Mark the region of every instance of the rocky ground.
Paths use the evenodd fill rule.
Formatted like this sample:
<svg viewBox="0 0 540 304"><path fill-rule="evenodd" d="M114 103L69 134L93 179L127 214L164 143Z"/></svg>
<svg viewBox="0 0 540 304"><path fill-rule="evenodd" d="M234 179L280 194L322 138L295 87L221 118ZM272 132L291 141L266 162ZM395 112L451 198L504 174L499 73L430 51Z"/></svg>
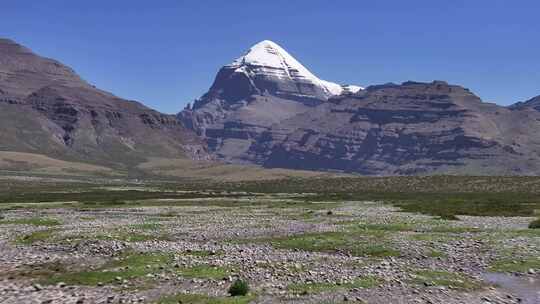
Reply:
<svg viewBox="0 0 540 304"><path fill-rule="evenodd" d="M460 216L458 220L446 220L431 216L401 212L386 204L375 202L339 201L311 203L309 197L276 195L246 196L235 198L149 200L115 206L83 206L66 202L46 206L29 204L3 210L0 222L0 303L339 303L343 302L378 303L540 303L538 296L514 287L493 285L484 274L492 272L507 273L509 282L526 282L524 289L540 288L540 232L526 228L532 217L486 217ZM237 277L247 281L251 288L250 294L243 297L229 297L226 291Z"/></svg>

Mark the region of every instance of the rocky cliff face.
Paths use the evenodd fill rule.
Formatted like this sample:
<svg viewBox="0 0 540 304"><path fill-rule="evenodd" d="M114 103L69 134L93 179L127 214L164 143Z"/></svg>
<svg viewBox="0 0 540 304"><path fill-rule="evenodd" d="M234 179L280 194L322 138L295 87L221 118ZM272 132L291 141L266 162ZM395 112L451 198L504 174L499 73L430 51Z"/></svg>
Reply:
<svg viewBox="0 0 540 304"><path fill-rule="evenodd" d="M10 40L0 39L0 150L37 153L63 159L89 162L122 168L133 166L151 157L206 159L216 157L230 162L259 164L266 167L343 171L374 175L397 174L458 173L481 174L540 174L540 99L536 98L508 107L485 103L467 89L439 81L428 83L411 82L373 86L363 89L357 86L343 86L319 79L275 43L264 41L254 46L245 54L220 70L209 92L176 116L162 114L134 101L127 101L94 87L83 80L69 68L54 60L41 57Z"/></svg>
<svg viewBox="0 0 540 304"><path fill-rule="evenodd" d="M376 86L351 96L334 98L313 110L294 117L274 127L274 132L263 134L249 152L256 161L268 167L291 167L306 169L329 169L377 175L386 174L416 174L438 172L454 172L484 174L532 174L539 169L538 164L532 164L534 159L538 160L538 143L532 130L539 130L538 115L512 110L492 104L483 103L479 98L466 89L441 82L425 83L408 82L401 85Z"/></svg>
<svg viewBox="0 0 540 304"><path fill-rule="evenodd" d="M124 100L104 91L95 88L83 80L71 69L54 60L41 57L10 40L0 39L0 123L0 150L40 153L51 156L123 167L135 164L150 156L208 158L205 145L193 132L184 128L177 120L175 116L162 114L148 108L137 102Z"/></svg>
<svg viewBox="0 0 540 304"><path fill-rule="evenodd" d="M536 97L530 99L524 102L519 102L511 106L510 108L518 110L522 110L528 108L530 108L540 111L540 96L536 96Z"/></svg>
<svg viewBox="0 0 540 304"><path fill-rule="evenodd" d="M31 93L43 87L50 85L60 85L70 87L80 87L91 88L91 86L83 80L70 68L53 59L46 58L36 55L30 50L8 39L4 39L0 38L0 96L4 94L4 99L8 95L14 99L21 100Z"/></svg>
<svg viewBox="0 0 540 304"><path fill-rule="evenodd" d="M359 91L361 87L349 85L343 86L319 79L276 43L265 40L253 46L242 56L220 69L213 84L207 93L194 102L193 106L185 109L178 116L185 126L194 130L208 142L210 149L223 159L238 162L252 162L247 157L247 151L262 133L269 131L272 126L324 103L330 97L345 93L351 93Z"/></svg>
<svg viewBox="0 0 540 304"><path fill-rule="evenodd" d="M265 40L253 46L243 55L221 69L218 73L214 83L207 94L200 99L196 101L193 108L197 110L216 99L221 99L230 105L248 99L253 95L267 95L274 96L289 100L293 100L311 105L320 103L321 100L325 100L332 96L339 95L346 90L356 92L362 88L355 86L343 86L319 79L281 47L272 41Z"/></svg>
<svg viewBox="0 0 540 304"><path fill-rule="evenodd" d="M341 86L321 80L312 74L280 47L265 40L253 47L243 56L221 69L209 92L178 115L184 124L208 141L210 149L220 158L228 161L254 163L269 167L322 170L334 170L374 175L393 174L454 173L487 174L540 174L540 124L540 112L533 110L538 103L536 99L508 108L482 102L479 98L467 89L440 81L429 83L406 82L400 85L390 84L363 88Z"/></svg>

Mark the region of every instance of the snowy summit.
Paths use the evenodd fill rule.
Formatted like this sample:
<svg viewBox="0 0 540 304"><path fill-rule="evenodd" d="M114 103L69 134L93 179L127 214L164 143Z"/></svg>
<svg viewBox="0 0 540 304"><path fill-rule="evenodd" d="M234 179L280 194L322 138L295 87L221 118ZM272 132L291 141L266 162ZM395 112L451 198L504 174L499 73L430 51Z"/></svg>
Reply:
<svg viewBox="0 0 540 304"><path fill-rule="evenodd" d="M227 66L236 68L236 72L247 72L246 67L255 72L283 79L288 79L292 81L303 82L309 82L320 87L326 92L328 96L337 95L344 93L354 93L364 88L358 86L350 85L343 86L338 84L320 79L312 73L280 46L274 42L268 40L264 40L254 45L242 56L233 61L233 62Z"/></svg>

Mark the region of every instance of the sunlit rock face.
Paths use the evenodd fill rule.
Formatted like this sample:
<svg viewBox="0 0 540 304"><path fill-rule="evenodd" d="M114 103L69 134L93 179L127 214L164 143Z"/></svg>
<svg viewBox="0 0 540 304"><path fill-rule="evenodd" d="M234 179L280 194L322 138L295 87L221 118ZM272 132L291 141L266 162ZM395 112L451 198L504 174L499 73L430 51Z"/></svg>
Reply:
<svg viewBox="0 0 540 304"><path fill-rule="evenodd" d="M466 88L441 81L428 83L412 82L371 86L364 89L357 86L343 86L322 80L314 75L278 45L269 41L263 41L252 47L248 52L220 70L211 89L191 106L178 114L184 125L196 131L208 144L210 149L217 157L231 162L260 164L266 167L342 171L373 175L447 173L488 174L535 174L539 172L540 132L540 113L537 99L507 107L484 102Z"/></svg>
<svg viewBox="0 0 540 304"><path fill-rule="evenodd" d="M327 101L330 97L346 93L350 94L360 91L362 87L351 85L343 86L319 79L286 51L274 42L266 40L253 46L243 55L220 69L211 88L190 107L178 114L185 126L191 128L208 141L210 148L219 156L225 159L241 162L246 161L250 162L246 153L253 142L263 132L269 131L271 126L317 106Z"/></svg>
<svg viewBox="0 0 540 304"><path fill-rule="evenodd" d="M0 150L43 154L58 158L96 163L125 168L144 161L149 157L187 157L199 159L208 158L205 145L194 132L182 126L174 115L166 115L150 109L138 102L125 100L94 87L82 79L70 68L55 60L42 57L13 41L0 38Z"/></svg>

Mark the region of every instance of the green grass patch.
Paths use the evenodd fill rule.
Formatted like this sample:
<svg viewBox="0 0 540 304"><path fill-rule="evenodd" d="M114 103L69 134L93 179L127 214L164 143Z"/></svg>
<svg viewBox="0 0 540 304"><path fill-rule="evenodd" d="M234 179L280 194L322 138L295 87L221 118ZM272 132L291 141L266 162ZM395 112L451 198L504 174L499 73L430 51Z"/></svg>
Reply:
<svg viewBox="0 0 540 304"><path fill-rule="evenodd" d="M456 289L469 290L474 290L479 288L480 284L467 277L463 275L446 271L436 270L419 270L414 273L414 277L413 282L419 284L423 284L427 286L437 286L452 287Z"/></svg>
<svg viewBox="0 0 540 304"><path fill-rule="evenodd" d="M441 214L439 217L439 219L444 220L458 221L460 219L454 214Z"/></svg>
<svg viewBox="0 0 540 304"><path fill-rule="evenodd" d="M287 249L297 249L309 251L330 252L346 252L355 256L374 256L378 257L389 256L395 256L400 255L398 251L389 247L383 240L376 240L373 238L362 238L362 236L356 233L346 232L324 232L322 233L310 233L266 240L270 242L273 247Z"/></svg>
<svg viewBox="0 0 540 304"><path fill-rule="evenodd" d="M127 242L134 242L155 241L169 241L172 239L168 235L162 234L152 234L126 231L122 230L117 230L107 234L100 234L95 236L94 239L105 240L115 240Z"/></svg>
<svg viewBox="0 0 540 304"><path fill-rule="evenodd" d="M185 251L183 254L196 257L200 257L219 256L224 254L224 252L222 251L218 251L200 250L187 250L189 251Z"/></svg>
<svg viewBox="0 0 540 304"><path fill-rule="evenodd" d="M34 264L28 264L13 270L2 273L5 277L21 278L28 279L44 278L49 277L57 273L64 273L67 271L65 265L58 261L49 262Z"/></svg>
<svg viewBox="0 0 540 304"><path fill-rule="evenodd" d="M482 232L483 230L479 228L471 227L454 226L447 222L437 220L435 221L432 220L428 221L422 221L410 223L401 223L399 222L387 224L354 223L346 224L345 226L348 230L366 234L382 235L382 232L417 232L422 231L434 233L453 233L453 234Z"/></svg>
<svg viewBox="0 0 540 304"><path fill-rule="evenodd" d="M430 249L429 251L428 249L427 256L429 257L436 258L440 258L448 256L444 253L440 251L432 249Z"/></svg>
<svg viewBox="0 0 540 304"><path fill-rule="evenodd" d="M87 216L86 216L79 217L79 220L84 221L94 221L98 218L94 217Z"/></svg>
<svg viewBox="0 0 540 304"><path fill-rule="evenodd" d="M540 196L538 192L540 181L539 177L511 176L482 176L434 175L432 176L404 176L382 177L351 177L329 178L289 178L267 181L255 181L232 183L217 183L210 185L214 189L225 189L233 191L242 191L264 193L316 193L309 199L321 201L396 201L425 199L431 201L461 199L483 201L490 199L501 201L524 203L532 202L538 204ZM205 184L207 189L209 184Z"/></svg>
<svg viewBox="0 0 540 304"><path fill-rule="evenodd" d="M248 282L244 280L240 279L236 279L231 285L228 290L229 295L234 296L244 296L248 295L250 288Z"/></svg>
<svg viewBox="0 0 540 304"><path fill-rule="evenodd" d="M55 219L48 218L34 217L32 218L10 219L0 221L0 224L9 224L26 225L41 226L45 226L49 227L61 225L61 222Z"/></svg>
<svg viewBox="0 0 540 304"><path fill-rule="evenodd" d="M519 237L524 237L531 238L540 237L540 229L511 229L509 230L505 230L495 231L489 234L488 238L495 241L500 240L509 239Z"/></svg>
<svg viewBox="0 0 540 304"><path fill-rule="evenodd" d="M196 294L189 294L185 293L171 296L164 297L157 301L158 304L176 304L180 303L185 304L248 304L256 298L253 296L223 297L212 297L204 295Z"/></svg>
<svg viewBox="0 0 540 304"><path fill-rule="evenodd" d="M174 211L166 211L168 212L164 212L157 214L158 217L165 218L174 218L178 216L179 214L178 212Z"/></svg>
<svg viewBox="0 0 540 304"><path fill-rule="evenodd" d="M404 223L395 223L393 224L366 224L358 226L357 229L366 230L374 230L391 231L395 232L408 231L412 231L414 230L414 226Z"/></svg>
<svg viewBox="0 0 540 304"><path fill-rule="evenodd" d="M520 272L524 273L531 269L540 269L540 258L536 257L523 258L519 258L507 258L501 259L496 261L490 265L489 270L495 272L506 272L510 273L515 272Z"/></svg>
<svg viewBox="0 0 540 304"><path fill-rule="evenodd" d="M85 240L113 240L127 242L161 241L169 241L172 239L170 237L164 234L151 234L147 233L131 232L120 230L116 230L109 233L103 234L91 235L93 234L77 234L57 235L53 235L46 239L42 239L50 243L67 244L75 244Z"/></svg>
<svg viewBox="0 0 540 304"><path fill-rule="evenodd" d="M533 221L529 223L528 228L531 229L540 229L540 218L539 218L535 220L533 220Z"/></svg>
<svg viewBox="0 0 540 304"><path fill-rule="evenodd" d="M307 213L312 213L316 211L327 210L331 210L339 207L343 204L339 202L318 202L301 198L293 200L280 202L273 202L267 205L267 208L271 210L280 209L303 209Z"/></svg>
<svg viewBox="0 0 540 304"><path fill-rule="evenodd" d="M315 218L316 216L315 212L310 210L310 211L299 213L291 214L287 214L285 215L288 219L293 220L311 220ZM282 215L278 213L277 213L277 215Z"/></svg>
<svg viewBox="0 0 540 304"><path fill-rule="evenodd" d="M457 215L481 216L530 216L535 214L537 210L540 210L540 196L526 193L460 193L453 193L445 194L442 193L438 194L420 194L415 198L408 198L388 201L399 208L403 211L438 216L443 219L457 220Z"/></svg>
<svg viewBox="0 0 540 304"><path fill-rule="evenodd" d="M148 223L137 224L133 224L129 226L130 228L142 230L147 230L156 231L160 230L161 226L163 226L159 223L153 222L146 222Z"/></svg>
<svg viewBox="0 0 540 304"><path fill-rule="evenodd" d="M296 283L288 285L287 288L291 293L303 295L304 294L309 294L327 292L331 292L342 289L363 288L372 288L377 286L381 281L374 277L362 277L364 278L359 278L351 282L341 283Z"/></svg>
<svg viewBox="0 0 540 304"><path fill-rule="evenodd" d="M203 265L198 265L191 267L178 269L178 273L187 278L194 278L217 279L222 279L232 274L232 270L230 268L213 266L202 264Z"/></svg>
<svg viewBox="0 0 540 304"><path fill-rule="evenodd" d="M172 256L167 254L147 253L129 253L124 255L117 260L112 260L95 270L87 270L72 272L68 272L60 274L56 274L42 280L41 282L45 284L55 284L61 282L72 285L84 285L95 286L99 283L109 284L115 282L117 277L124 279L132 279L139 278L151 273L158 271L160 267L172 264Z"/></svg>
<svg viewBox="0 0 540 304"><path fill-rule="evenodd" d="M436 226L432 226L427 229L429 232L438 233L449 233L453 234L472 233L476 233L484 231L486 231L479 228L471 227L460 227L448 225L434 225Z"/></svg>
<svg viewBox="0 0 540 304"><path fill-rule="evenodd" d="M456 240L460 238L460 236L455 234L451 234L436 232L420 232L409 235L409 238L412 240L430 242L448 242L454 240Z"/></svg>
<svg viewBox="0 0 540 304"><path fill-rule="evenodd" d="M81 185L74 187L72 191L67 191L61 186L57 189L50 185L46 185L43 187L35 188L29 187L13 188L8 191L2 191L0 194L0 204L7 203L13 204L33 202L42 203L52 203L62 201L73 201L80 202L79 206L87 208L121 207L125 206L143 204L147 203L139 201L149 201L148 203L154 205L160 205L160 202L150 202L150 200L167 199L192 199L214 197L227 197L231 199L246 196L242 194L232 193L214 193L169 191L165 189L161 191L145 190L114 190L86 187L79 189Z"/></svg>
<svg viewBox="0 0 540 304"><path fill-rule="evenodd" d="M49 229L45 230L41 230L37 231L27 234L19 236L15 239L16 244L30 245L36 243L36 242L47 241L53 238L54 235L57 230L53 229Z"/></svg>
<svg viewBox="0 0 540 304"><path fill-rule="evenodd" d="M413 225L406 223L394 223L390 224L365 224L351 225L351 229L354 229L354 231L367 233L379 231L396 232L402 232L413 231L416 229Z"/></svg>

